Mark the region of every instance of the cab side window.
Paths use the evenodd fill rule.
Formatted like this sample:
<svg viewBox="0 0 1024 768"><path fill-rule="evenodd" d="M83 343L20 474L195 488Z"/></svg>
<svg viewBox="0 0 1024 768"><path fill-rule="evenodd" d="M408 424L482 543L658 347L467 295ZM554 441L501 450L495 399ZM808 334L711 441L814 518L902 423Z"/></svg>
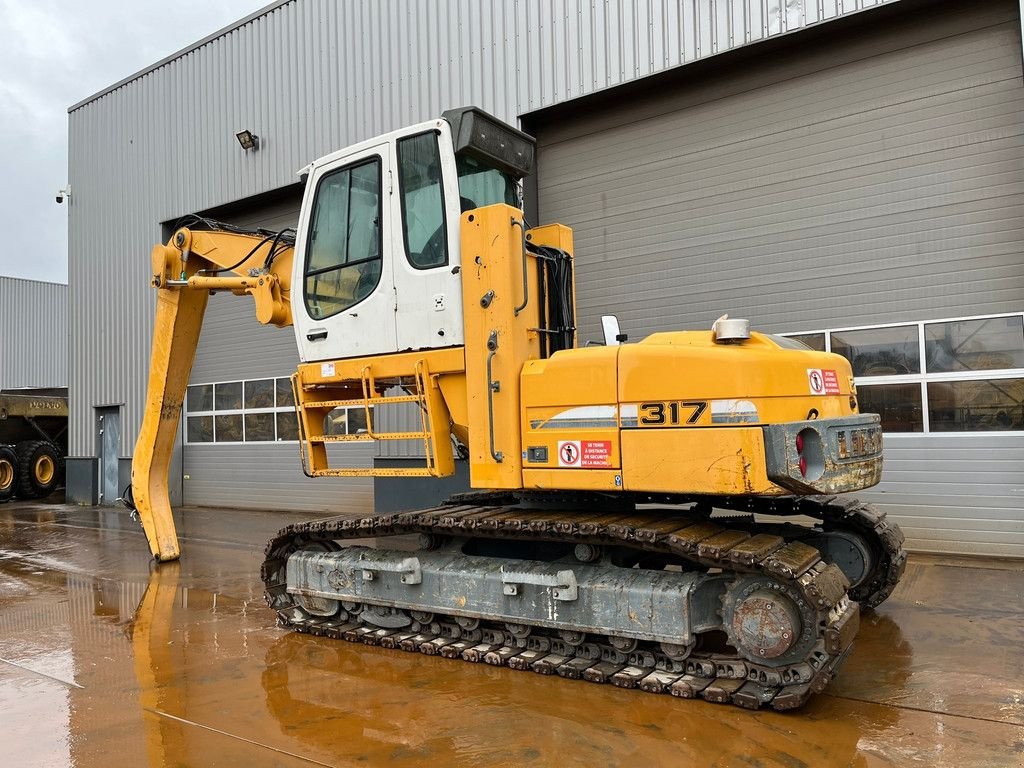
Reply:
<svg viewBox="0 0 1024 768"><path fill-rule="evenodd" d="M435 131L425 133L403 139L398 142L398 154L404 239L406 254L411 265L419 270L445 266L448 262L448 249L438 136Z"/></svg>
<svg viewBox="0 0 1024 768"><path fill-rule="evenodd" d="M376 157L325 175L318 183L306 256L304 291L306 307L312 319L323 319L352 307L373 293L380 279L382 268L382 234L381 159Z"/></svg>

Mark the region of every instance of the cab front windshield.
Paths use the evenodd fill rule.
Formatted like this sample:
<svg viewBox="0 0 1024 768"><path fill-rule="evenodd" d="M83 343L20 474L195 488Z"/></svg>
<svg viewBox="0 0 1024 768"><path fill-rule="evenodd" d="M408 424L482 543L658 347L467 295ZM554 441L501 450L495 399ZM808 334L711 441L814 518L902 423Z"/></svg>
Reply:
<svg viewBox="0 0 1024 768"><path fill-rule="evenodd" d="M519 208L516 180L510 175L490 167L473 157L458 155L456 159L459 181L460 203L462 212L489 205L502 203Z"/></svg>

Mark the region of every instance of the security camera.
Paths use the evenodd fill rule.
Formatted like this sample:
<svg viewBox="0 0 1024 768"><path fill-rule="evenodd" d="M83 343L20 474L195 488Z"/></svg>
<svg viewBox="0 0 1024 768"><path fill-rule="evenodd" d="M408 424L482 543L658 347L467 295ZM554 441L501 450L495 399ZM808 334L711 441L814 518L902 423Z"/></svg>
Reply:
<svg viewBox="0 0 1024 768"><path fill-rule="evenodd" d="M55 198L56 204L62 204L66 198L70 199L71 195L71 190L70 185L64 189L59 190L56 194Z"/></svg>

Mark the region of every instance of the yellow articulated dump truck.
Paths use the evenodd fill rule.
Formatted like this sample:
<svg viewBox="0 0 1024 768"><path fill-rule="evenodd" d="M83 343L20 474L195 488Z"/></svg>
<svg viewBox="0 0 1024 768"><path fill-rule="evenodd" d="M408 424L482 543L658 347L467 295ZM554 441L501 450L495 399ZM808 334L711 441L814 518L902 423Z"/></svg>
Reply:
<svg viewBox="0 0 1024 768"><path fill-rule="evenodd" d="M18 498L24 500L45 498L63 485L68 421L67 391L63 389L15 389L0 392L0 503Z"/></svg>
<svg viewBox="0 0 1024 768"><path fill-rule="evenodd" d="M851 650L861 607L873 607L890 595L904 568L903 534L881 511L841 495L876 485L881 473L882 439L878 415L860 414L851 368L843 357L809 350L795 341L750 331L747 321L722 317L707 331L663 332L629 344L609 316L603 345L580 345L576 336L573 231L559 224L530 227L521 212L520 181L534 171L534 139L473 107L323 156L305 169L306 187L297 232L245 232L194 216L152 252L152 282L158 297L146 412L134 456L132 498L157 561L180 556L167 493L168 465L207 299L213 290L252 295L258 322L293 327L301 363L291 379L300 430L300 458L308 477L451 475L457 460L468 460L473 491L431 508L377 516L349 512L284 529L268 545L262 572L268 602L284 628L357 642L749 707L796 708L825 686ZM395 469L332 466L330 447L334 441L422 439L426 458L422 467ZM416 404L421 418L414 432L378 432L373 410L400 402ZM365 409L365 433L336 435L327 417L338 406Z"/></svg>

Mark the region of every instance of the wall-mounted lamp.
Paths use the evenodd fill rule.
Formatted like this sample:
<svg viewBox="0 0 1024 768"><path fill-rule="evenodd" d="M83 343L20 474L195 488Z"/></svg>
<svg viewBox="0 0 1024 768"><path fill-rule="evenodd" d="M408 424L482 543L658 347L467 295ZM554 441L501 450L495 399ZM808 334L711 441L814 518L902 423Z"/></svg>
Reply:
<svg viewBox="0 0 1024 768"><path fill-rule="evenodd" d="M259 137L252 133L250 130L247 129L236 133L236 138L244 151L257 150L259 146Z"/></svg>

